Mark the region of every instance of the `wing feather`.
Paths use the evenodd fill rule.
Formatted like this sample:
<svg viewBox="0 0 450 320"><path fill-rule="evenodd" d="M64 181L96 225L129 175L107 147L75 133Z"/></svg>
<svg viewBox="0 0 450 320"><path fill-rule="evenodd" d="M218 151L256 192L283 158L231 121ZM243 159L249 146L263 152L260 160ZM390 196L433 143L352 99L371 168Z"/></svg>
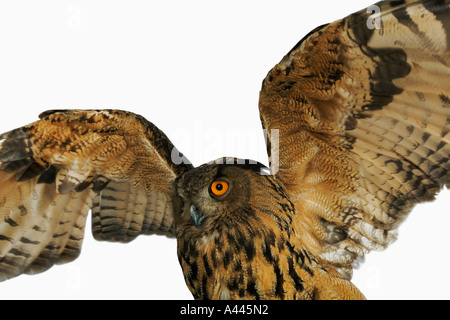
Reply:
<svg viewBox="0 0 450 320"><path fill-rule="evenodd" d="M129 242L141 234L155 234L174 235L172 208L172 183L175 178L192 167L184 157L178 153L164 133L140 116L128 112L113 110L54 110L40 114L40 121L4 134L0 138L0 281L25 273L38 273L46 270L56 263L64 263L74 260L80 253L87 215L92 207L93 233L97 240ZM183 161L178 165L174 164L171 159L172 152Z"/></svg>
<svg viewBox="0 0 450 320"><path fill-rule="evenodd" d="M313 254L323 259L323 263L340 271L345 277L350 278L353 269L369 250L384 248L396 239L396 230L415 204L433 199L439 190L450 183L450 50L450 2L434 0L412 1L384 1L377 4L381 13L373 15L364 10L317 29L301 41L269 73L264 81L260 96L260 112L263 125L268 131L279 128L279 169L275 176L287 187L298 212L294 223L304 230L303 241ZM369 22L378 18L380 29L370 28Z"/></svg>

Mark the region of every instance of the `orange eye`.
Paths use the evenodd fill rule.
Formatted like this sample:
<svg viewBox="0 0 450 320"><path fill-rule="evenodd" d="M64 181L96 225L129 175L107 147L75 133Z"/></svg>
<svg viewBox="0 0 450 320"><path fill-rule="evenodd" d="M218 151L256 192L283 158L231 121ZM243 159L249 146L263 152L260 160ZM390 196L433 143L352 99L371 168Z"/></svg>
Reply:
<svg viewBox="0 0 450 320"><path fill-rule="evenodd" d="M221 180L215 180L211 185L210 190L213 195L217 196L221 196L225 194L228 190L229 189L229 185L228 182Z"/></svg>

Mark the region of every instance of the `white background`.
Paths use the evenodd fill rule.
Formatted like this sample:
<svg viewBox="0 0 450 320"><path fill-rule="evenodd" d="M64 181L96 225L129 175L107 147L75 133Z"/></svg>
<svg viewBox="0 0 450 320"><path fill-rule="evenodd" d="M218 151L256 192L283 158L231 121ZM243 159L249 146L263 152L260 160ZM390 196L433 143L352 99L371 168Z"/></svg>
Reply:
<svg viewBox="0 0 450 320"><path fill-rule="evenodd" d="M254 159L267 164L257 105L261 82L269 70L307 33L316 26L335 20L369 5L373 1L301 1L297 0L257 1L137 1L1 1L0 7L0 131L5 132L36 120L39 113L47 109L62 108L119 108L139 113L154 123L168 135L176 146L196 165L224 156L234 156ZM41 275L19 277L0 284L0 299L192 299L187 289L176 256L176 242L162 237L141 237L128 245L93 241L89 225L81 255L74 263L54 267ZM443 192L437 202L417 207L400 230L399 240L386 251L368 255L366 263L354 273L354 282L369 299L429 299L450 298L449 253L448 224L449 192Z"/></svg>

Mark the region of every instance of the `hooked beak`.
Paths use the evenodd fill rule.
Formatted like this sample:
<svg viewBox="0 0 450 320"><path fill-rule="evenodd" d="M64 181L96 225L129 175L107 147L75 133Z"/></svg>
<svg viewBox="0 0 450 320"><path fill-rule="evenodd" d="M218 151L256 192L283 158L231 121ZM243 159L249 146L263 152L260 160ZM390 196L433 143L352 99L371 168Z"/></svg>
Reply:
<svg viewBox="0 0 450 320"><path fill-rule="evenodd" d="M192 204L190 207L190 214L192 223L194 224L197 229L201 224L202 224L206 217L204 216L200 213L199 212L195 206L195 205Z"/></svg>

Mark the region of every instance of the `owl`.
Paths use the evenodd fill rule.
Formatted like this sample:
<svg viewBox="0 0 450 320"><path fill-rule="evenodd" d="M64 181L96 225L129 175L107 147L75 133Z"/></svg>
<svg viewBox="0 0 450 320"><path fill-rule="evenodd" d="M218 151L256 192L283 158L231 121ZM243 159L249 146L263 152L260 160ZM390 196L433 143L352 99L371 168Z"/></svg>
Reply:
<svg viewBox="0 0 450 320"><path fill-rule="evenodd" d="M316 28L303 38L263 79L259 102L260 118L267 137L269 168L255 161L224 157L195 168L160 129L139 115L119 110L53 110L42 113L39 121L0 135L0 280L6 280L24 273L33 274L45 271L55 264L70 262L80 255L87 215L91 209L92 233L98 241L130 242L140 235L158 234L176 238L178 258L188 287L195 299L363 299L364 295L351 282L352 272L370 251L383 249L395 241L398 228L416 203L432 200L441 189L450 184L449 138L450 126L450 1L385 1L335 22Z"/></svg>

